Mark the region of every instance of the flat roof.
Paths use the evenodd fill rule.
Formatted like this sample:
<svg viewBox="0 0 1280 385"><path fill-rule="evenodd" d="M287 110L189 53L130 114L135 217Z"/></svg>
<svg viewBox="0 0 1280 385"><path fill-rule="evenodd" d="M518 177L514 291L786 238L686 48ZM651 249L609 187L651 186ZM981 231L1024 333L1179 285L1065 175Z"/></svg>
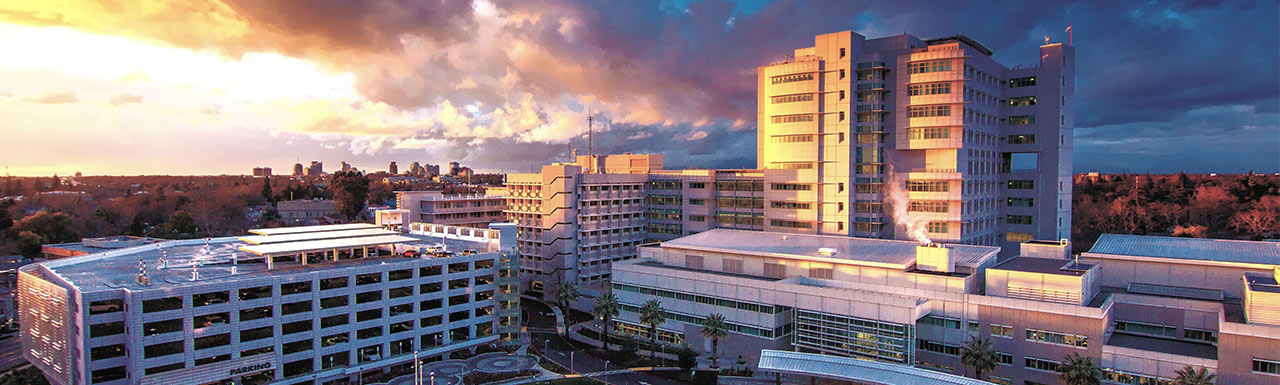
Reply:
<svg viewBox="0 0 1280 385"><path fill-rule="evenodd" d="M916 247L924 244L914 241L888 240L826 235L814 235L723 229L714 229L660 243L662 247L666 247L779 257L829 260L833 262L846 261L852 264L875 265L906 268L916 261ZM953 250L957 265L972 267L976 266L989 256L993 256L999 251L999 247L955 244L946 244ZM819 255L819 249L835 249L835 255Z"/></svg>
<svg viewBox="0 0 1280 385"><path fill-rule="evenodd" d="M260 255L275 255L322 251L334 249L343 249L412 242L418 239L404 236L398 235L385 235L350 238L328 239L255 245L241 246L238 250Z"/></svg>
<svg viewBox="0 0 1280 385"><path fill-rule="evenodd" d="M1250 290L1259 292L1274 293L1280 293L1280 287L1274 275L1266 275L1250 273L1245 273L1244 278Z"/></svg>
<svg viewBox="0 0 1280 385"><path fill-rule="evenodd" d="M1207 359L1218 359L1218 352L1216 347L1212 345L1160 338L1135 335L1117 332L1112 335L1105 345L1148 351Z"/></svg>
<svg viewBox="0 0 1280 385"><path fill-rule="evenodd" d="M354 223L350 224L321 225L315 226L286 227L278 228L266 228L252 229L247 232L252 234L263 235L278 235L299 233L318 232L361 229L380 228L379 226L373 224L363 223Z"/></svg>
<svg viewBox="0 0 1280 385"><path fill-rule="evenodd" d="M1127 288L1127 292L1135 294L1141 294L1168 297L1193 299L1215 301L1223 301L1225 297L1222 290L1214 289L1165 285L1146 283L1130 282Z"/></svg>
<svg viewBox="0 0 1280 385"><path fill-rule="evenodd" d="M291 242L326 239L351 238L384 235L393 235L399 233L379 228L367 228L363 229L314 232L294 233L275 235L253 235L240 237L239 240L245 242L253 244L266 244Z"/></svg>
<svg viewBox="0 0 1280 385"><path fill-rule="evenodd" d="M966 385L993 385L989 382L907 365L873 361L829 355L765 349L761 351L758 369L767 372L794 374L856 382L889 385L914 385L937 384Z"/></svg>
<svg viewBox="0 0 1280 385"><path fill-rule="evenodd" d="M1273 265L1280 265L1280 243L1251 241L1135 235L1103 234L1088 253L1135 256L1144 257L1241 263Z"/></svg>
<svg viewBox="0 0 1280 385"><path fill-rule="evenodd" d="M696 269L679 266L668 265L655 261L642 261L634 264L641 266L662 268L703 274L707 274L738 278L756 280L770 282L775 282L782 279L777 278L771 278L744 274L724 272L724 271Z"/></svg>
<svg viewBox="0 0 1280 385"><path fill-rule="evenodd" d="M1076 264L1072 261L1063 259L1041 258L1019 256L995 265L989 269L1016 271L1079 277L1083 275L1096 264L1082 263Z"/></svg>

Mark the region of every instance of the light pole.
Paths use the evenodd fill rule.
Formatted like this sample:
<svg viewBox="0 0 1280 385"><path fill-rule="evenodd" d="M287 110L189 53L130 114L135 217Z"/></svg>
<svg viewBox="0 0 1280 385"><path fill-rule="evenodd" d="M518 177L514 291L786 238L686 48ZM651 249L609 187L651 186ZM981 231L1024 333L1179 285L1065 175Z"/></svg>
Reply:
<svg viewBox="0 0 1280 385"><path fill-rule="evenodd" d="M433 371L429 373L430 379L430 385L434 385L434 373Z"/></svg>
<svg viewBox="0 0 1280 385"><path fill-rule="evenodd" d="M601 379L603 383L604 378L607 377L608 373L608 368L607 368L610 361L606 360L604 362L604 370L602 371L605 373L601 375Z"/></svg>
<svg viewBox="0 0 1280 385"><path fill-rule="evenodd" d="M414 368L414 385L421 385L421 378L420 367L418 361L418 351L414 351L414 356L413 362Z"/></svg>
<svg viewBox="0 0 1280 385"><path fill-rule="evenodd" d="M570 368L571 372L575 372L576 374L576 371L574 371L574 351L571 350L570 353Z"/></svg>

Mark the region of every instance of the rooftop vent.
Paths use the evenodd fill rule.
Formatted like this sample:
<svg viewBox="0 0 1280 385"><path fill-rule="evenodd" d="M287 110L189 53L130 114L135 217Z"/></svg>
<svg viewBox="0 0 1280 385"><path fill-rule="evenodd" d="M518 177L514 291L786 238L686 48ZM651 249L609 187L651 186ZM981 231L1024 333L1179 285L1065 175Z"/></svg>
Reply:
<svg viewBox="0 0 1280 385"><path fill-rule="evenodd" d="M820 256L831 257L836 255L838 251L834 248L819 248L818 253Z"/></svg>
<svg viewBox="0 0 1280 385"><path fill-rule="evenodd" d="M930 243L917 246L916 251L917 256L916 263L916 269L923 271L928 271L946 273L951 273L955 271L955 266L954 253L953 249L939 243Z"/></svg>

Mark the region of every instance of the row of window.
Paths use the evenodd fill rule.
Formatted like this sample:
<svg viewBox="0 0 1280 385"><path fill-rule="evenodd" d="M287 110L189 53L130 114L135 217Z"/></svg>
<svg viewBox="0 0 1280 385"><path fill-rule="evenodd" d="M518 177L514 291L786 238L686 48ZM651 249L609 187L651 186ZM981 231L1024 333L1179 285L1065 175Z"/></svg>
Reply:
<svg viewBox="0 0 1280 385"><path fill-rule="evenodd" d="M915 106L909 107L909 117L913 118L928 117L941 117L950 116L950 106L946 105L931 105L927 106Z"/></svg>
<svg viewBox="0 0 1280 385"><path fill-rule="evenodd" d="M813 227L813 223L809 222L786 220L770 220L770 225L776 227L793 228L810 229Z"/></svg>
<svg viewBox="0 0 1280 385"><path fill-rule="evenodd" d="M1063 333L1034 329L1025 329L1026 336L1025 339L1031 341L1055 344L1083 348L1088 348L1088 337L1083 335L1079 335Z"/></svg>
<svg viewBox="0 0 1280 385"><path fill-rule="evenodd" d="M771 104L777 104L797 102L814 101L814 94L797 94L793 95L775 96L771 98Z"/></svg>
<svg viewBox="0 0 1280 385"><path fill-rule="evenodd" d="M810 122L814 121L815 114L797 114L793 115L771 116L771 122L775 124L787 123L804 122Z"/></svg>
<svg viewBox="0 0 1280 385"><path fill-rule="evenodd" d="M952 83L931 83L929 84L912 84L908 86L908 92L909 96L944 94L951 94Z"/></svg>
<svg viewBox="0 0 1280 385"><path fill-rule="evenodd" d="M771 78L771 84L780 84L803 81L809 81L814 79L814 73L806 73L804 74L787 75L781 76L776 76Z"/></svg>
<svg viewBox="0 0 1280 385"><path fill-rule="evenodd" d="M913 212L945 213L949 211L949 202L945 201L920 201L914 200L909 202L909 207L908 211Z"/></svg>
<svg viewBox="0 0 1280 385"><path fill-rule="evenodd" d="M777 314L789 309L788 307L738 301L734 300L655 288L651 288L619 283L613 283L613 290L632 292L647 295L668 298L733 309L737 309L767 314ZM732 260L739 263L737 271L741 272L741 260Z"/></svg>
<svg viewBox="0 0 1280 385"><path fill-rule="evenodd" d="M803 202L772 201L771 200L770 205L771 208L786 209L793 209L806 210L811 209L811 203Z"/></svg>
<svg viewBox="0 0 1280 385"><path fill-rule="evenodd" d="M927 127L925 128L912 128L908 130L908 136L910 140L935 139L947 139L950 137L951 127Z"/></svg>
<svg viewBox="0 0 1280 385"><path fill-rule="evenodd" d="M918 62L908 63L908 68L909 74L927 73L936 72L944 72L952 70L952 60L937 60L933 61Z"/></svg>
<svg viewBox="0 0 1280 385"><path fill-rule="evenodd" d="M949 181L927 181L909 180L907 183L907 187L908 191L917 192L949 192Z"/></svg>
<svg viewBox="0 0 1280 385"><path fill-rule="evenodd" d="M770 140L773 143L799 143L814 142L814 134L798 134L796 135L784 135L772 136Z"/></svg>

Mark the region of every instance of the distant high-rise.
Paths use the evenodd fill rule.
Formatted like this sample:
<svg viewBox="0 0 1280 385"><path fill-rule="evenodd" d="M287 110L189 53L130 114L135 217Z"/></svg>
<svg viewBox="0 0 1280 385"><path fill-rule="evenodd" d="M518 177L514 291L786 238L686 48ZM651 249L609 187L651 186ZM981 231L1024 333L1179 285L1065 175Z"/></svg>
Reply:
<svg viewBox="0 0 1280 385"><path fill-rule="evenodd" d="M397 164L395 161L391 161L388 167L388 173L392 175L397 175L398 173L398 169Z"/></svg>
<svg viewBox="0 0 1280 385"><path fill-rule="evenodd" d="M341 165L341 171L345 172L352 171L353 167L348 163L342 160Z"/></svg>
<svg viewBox="0 0 1280 385"><path fill-rule="evenodd" d="M414 176L420 177L424 175L422 167L419 162L411 162L410 170L410 174Z"/></svg>
<svg viewBox="0 0 1280 385"><path fill-rule="evenodd" d="M449 175L452 176L457 176L460 170L460 166L459 162L454 161L449 163Z"/></svg>
<svg viewBox="0 0 1280 385"><path fill-rule="evenodd" d="M306 176L322 176L324 172L323 171L323 163L319 161L311 161L310 166L306 168Z"/></svg>
<svg viewBox="0 0 1280 385"><path fill-rule="evenodd" d="M255 167L252 171L254 177L272 177L272 169L269 167Z"/></svg>
<svg viewBox="0 0 1280 385"><path fill-rule="evenodd" d="M303 176L304 174L304 166L300 163L295 163L294 167L293 168L293 176Z"/></svg>

